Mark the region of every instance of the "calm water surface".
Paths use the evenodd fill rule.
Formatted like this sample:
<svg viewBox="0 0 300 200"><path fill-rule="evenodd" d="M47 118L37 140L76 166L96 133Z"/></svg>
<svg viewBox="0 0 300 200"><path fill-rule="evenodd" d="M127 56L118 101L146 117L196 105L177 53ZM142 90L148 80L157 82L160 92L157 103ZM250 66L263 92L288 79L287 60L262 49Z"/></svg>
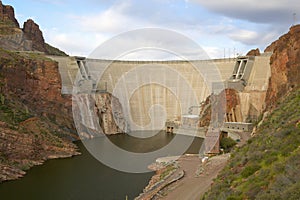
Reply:
<svg viewBox="0 0 300 200"><path fill-rule="evenodd" d="M21 199L36 200L92 200L96 199L103 200L125 200L127 194L129 200L139 195L148 183L154 172L142 173L126 173L115 170L106 166L94 158L85 148L81 142L76 142L81 151L82 155L71 158L63 159L49 160L43 165L34 167L30 169L25 177L19 180L7 182L0 184L0 200L17 200ZM125 135L119 135L94 139L92 142L99 140L100 143L110 141L127 151L137 152L147 152L156 150L170 143L174 137L173 135L168 135L163 132L149 138L141 139ZM192 144L185 153L198 153L202 143L203 139L199 138L195 138ZM176 156L176 147L173 146L168 154L172 155L172 149ZM188 136L179 136L183 141L190 138ZM139 134L148 134L146 131Z"/></svg>

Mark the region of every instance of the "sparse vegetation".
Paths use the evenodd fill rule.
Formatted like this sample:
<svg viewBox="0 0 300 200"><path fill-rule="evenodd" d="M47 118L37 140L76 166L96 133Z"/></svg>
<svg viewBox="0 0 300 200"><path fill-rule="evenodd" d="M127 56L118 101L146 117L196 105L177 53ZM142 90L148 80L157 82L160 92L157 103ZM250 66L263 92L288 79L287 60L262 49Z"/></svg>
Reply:
<svg viewBox="0 0 300 200"><path fill-rule="evenodd" d="M160 180L162 180L166 178L172 171L176 169L177 168L173 165L175 164L171 164L170 166L169 164L160 176Z"/></svg>
<svg viewBox="0 0 300 200"><path fill-rule="evenodd" d="M265 199L299 199L300 197L300 145L300 129L298 125L300 118L300 89L291 94L283 101L279 103L277 108L267 117L259 128L255 137L250 139L247 144L240 148L236 148L232 153L228 166L221 172L210 190L203 199Z"/></svg>
<svg viewBox="0 0 300 200"><path fill-rule="evenodd" d="M2 121L12 125L17 125L21 122L33 116L25 109L19 108L12 104L11 102L7 101L2 101L4 102L0 104L0 121ZM2 96L4 96L3 94Z"/></svg>
<svg viewBox="0 0 300 200"><path fill-rule="evenodd" d="M59 49L52 46L46 43L45 42L45 46L47 51L49 55L62 56L68 56L66 53L60 50Z"/></svg>

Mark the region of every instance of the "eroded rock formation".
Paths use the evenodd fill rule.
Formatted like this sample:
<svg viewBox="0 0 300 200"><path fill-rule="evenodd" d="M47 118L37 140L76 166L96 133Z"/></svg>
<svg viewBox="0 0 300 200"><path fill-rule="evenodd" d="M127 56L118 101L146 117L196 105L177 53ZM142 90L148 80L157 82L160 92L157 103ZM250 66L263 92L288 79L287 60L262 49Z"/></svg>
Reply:
<svg viewBox="0 0 300 200"><path fill-rule="evenodd" d="M32 49L42 52L47 52L47 50L45 46L45 43L42 32L39 27L39 25L35 23L32 19L28 19L25 23L24 21L23 30L22 28L25 38L28 40L32 41Z"/></svg>
<svg viewBox="0 0 300 200"><path fill-rule="evenodd" d="M43 36L42 32L37 24L31 19L27 20L24 25L22 29L20 29L18 21L16 20L14 10L12 6L7 5L3 5L0 0L0 47L7 50L20 51L37 51L45 53L45 54L54 55L66 56L66 54L58 49L53 47L45 42Z"/></svg>
<svg viewBox="0 0 300 200"><path fill-rule="evenodd" d="M15 17L14 8L12 6L8 5L4 5L3 6L2 1L0 1L0 20L6 22L12 22L9 24L13 27L19 28L19 24Z"/></svg>
<svg viewBox="0 0 300 200"><path fill-rule="evenodd" d="M237 91L233 89L224 89L220 94L216 95L210 95L202 106L201 108L199 125L200 127L204 126L208 126L211 121L212 113L212 108L215 109L213 112L218 113L220 121L233 122L242 121L241 108L241 102L240 100L238 91ZM226 99L223 101L224 97ZM224 114L226 116L221 116Z"/></svg>
<svg viewBox="0 0 300 200"><path fill-rule="evenodd" d="M246 55L247 56L260 56L261 55L259 49L257 48L258 49L253 49L249 51Z"/></svg>
<svg viewBox="0 0 300 200"><path fill-rule="evenodd" d="M74 118L79 135L83 138L91 138L99 136L103 134L111 135L112 134L124 133L128 131L128 126L124 117L122 107L118 99L109 93L97 93L95 94L79 94L73 95L73 106Z"/></svg>
<svg viewBox="0 0 300 200"><path fill-rule="evenodd" d="M277 100L283 97L291 90L299 87L300 83L300 25L295 26L291 27L289 32L278 39L265 49L265 52L273 52L270 60L271 68L271 77L269 81L269 85L267 93L266 102L267 108L273 108Z"/></svg>

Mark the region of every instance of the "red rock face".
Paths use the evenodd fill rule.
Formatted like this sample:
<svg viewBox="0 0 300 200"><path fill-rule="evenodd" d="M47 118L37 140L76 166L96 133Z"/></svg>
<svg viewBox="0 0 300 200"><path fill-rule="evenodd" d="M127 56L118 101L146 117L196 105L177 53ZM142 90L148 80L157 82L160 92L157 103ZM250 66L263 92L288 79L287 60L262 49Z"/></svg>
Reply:
<svg viewBox="0 0 300 200"><path fill-rule="evenodd" d="M122 107L118 99L109 93L85 94L81 94L73 95L73 114L74 120L79 135L83 138L91 138L96 137L100 135L105 134L109 135L122 133L126 132L128 127L125 119L123 113Z"/></svg>
<svg viewBox="0 0 300 200"><path fill-rule="evenodd" d="M18 27L19 29L19 24L17 20L15 19L14 8L11 6L5 5L4 6L0 0L0 20L3 21L11 21L17 29Z"/></svg>
<svg viewBox="0 0 300 200"><path fill-rule="evenodd" d="M33 41L32 42L32 46L33 50L41 51L42 52L47 52L47 51L45 47L45 43L42 32L41 31L39 27L33 20L30 19L26 21L23 26L23 31L25 35L26 39Z"/></svg>
<svg viewBox="0 0 300 200"><path fill-rule="evenodd" d="M265 52L273 52L270 60L271 68L271 77L269 81L269 85L267 93L266 101L267 109L271 108L275 105L276 101L287 94L291 90L300 86L300 25L290 27L290 31L286 34L282 36L276 41L266 48Z"/></svg>
<svg viewBox="0 0 300 200"><path fill-rule="evenodd" d="M14 130L10 128L7 124L0 121L0 155L2 159L5 158L5 162L0 162L0 183L3 181L16 179L22 177L26 173L22 170L28 169L33 166L43 163L45 160L55 158L61 158L70 157L78 154L77 149L75 145L60 138L52 134L48 129L47 125L38 118L32 118L23 122L20 126L22 131L18 130ZM41 135L41 131L43 132Z"/></svg>
<svg viewBox="0 0 300 200"><path fill-rule="evenodd" d="M0 49L0 93L1 99L0 104L1 108L0 117L0 158L4 158L4 162L0 159L0 181L15 179L21 177L26 173L23 170L35 165L40 164L50 158L68 157L78 154L75 145L71 143L70 138L78 138L74 135L75 129L73 123L71 101L71 97L63 97L61 94L61 82L57 63L46 58L42 55L37 54L15 53L5 51ZM26 117L20 117L19 112L27 113ZM7 118L7 113L14 113L12 118ZM1 122L2 119L7 123Z"/></svg>
<svg viewBox="0 0 300 200"><path fill-rule="evenodd" d="M20 51L39 51L51 55L66 56L68 55L54 47L50 45L45 43L42 32L39 27L34 21L30 19L25 22L22 29L20 29L18 21L16 20L14 10L12 6L3 5L0 0L0 47L7 50Z"/></svg>
<svg viewBox="0 0 300 200"><path fill-rule="evenodd" d="M236 106L240 104L240 102L237 91L233 89L225 89L226 103L226 112L231 112L233 108L234 110L236 107Z"/></svg>
<svg viewBox="0 0 300 200"><path fill-rule="evenodd" d="M205 102L202 106L200 116L199 126L208 126L211 121L211 107L212 101L215 101L218 105L214 105L214 109L219 109L214 111L214 113L218 113L219 115L219 119L223 122L222 118L224 117L223 114L225 114L225 116L224 120L227 121L236 121L236 116L238 116L239 109L237 109L237 106L240 105L240 101L237 90L232 89L224 89L219 95L215 96L208 96ZM225 97L226 101L221 100Z"/></svg>
<svg viewBox="0 0 300 200"><path fill-rule="evenodd" d="M36 54L34 58L28 58L12 53L7 53L2 51L0 55L1 77L2 86L1 91L6 94L6 98L19 101L26 105L29 109L31 111L37 115L46 117L55 123L68 128L74 130L72 119L72 106L71 97L63 97L61 94L61 82L58 67L58 63L47 59L41 55L40 59Z"/></svg>
<svg viewBox="0 0 300 200"><path fill-rule="evenodd" d="M246 55L247 56L260 56L260 52L258 48L257 49L253 49L249 51Z"/></svg>

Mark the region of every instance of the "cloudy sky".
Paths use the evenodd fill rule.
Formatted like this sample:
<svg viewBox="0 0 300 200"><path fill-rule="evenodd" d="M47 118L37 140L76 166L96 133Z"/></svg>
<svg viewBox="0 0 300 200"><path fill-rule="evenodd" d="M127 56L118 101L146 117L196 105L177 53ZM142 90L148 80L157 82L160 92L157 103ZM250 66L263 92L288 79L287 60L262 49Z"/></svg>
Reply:
<svg viewBox="0 0 300 200"><path fill-rule="evenodd" d="M265 47L284 33L288 31L289 27L295 23L298 23L300 18L300 5L298 0L253 0L249 1L243 0L225 0L221 1L217 0L87 0L83 1L75 0L24 0L20 1L10 0L2 0L3 4L7 4L11 5L15 8L16 16L22 26L23 22L30 18L36 21L44 33L44 37L47 42L63 50L71 55L80 55L87 56L98 46L109 39L121 33L136 29L153 27L156 28L163 28L175 31L188 37L200 45L208 54L212 58L231 57L235 54L245 54L248 50L259 47L262 52Z"/></svg>

